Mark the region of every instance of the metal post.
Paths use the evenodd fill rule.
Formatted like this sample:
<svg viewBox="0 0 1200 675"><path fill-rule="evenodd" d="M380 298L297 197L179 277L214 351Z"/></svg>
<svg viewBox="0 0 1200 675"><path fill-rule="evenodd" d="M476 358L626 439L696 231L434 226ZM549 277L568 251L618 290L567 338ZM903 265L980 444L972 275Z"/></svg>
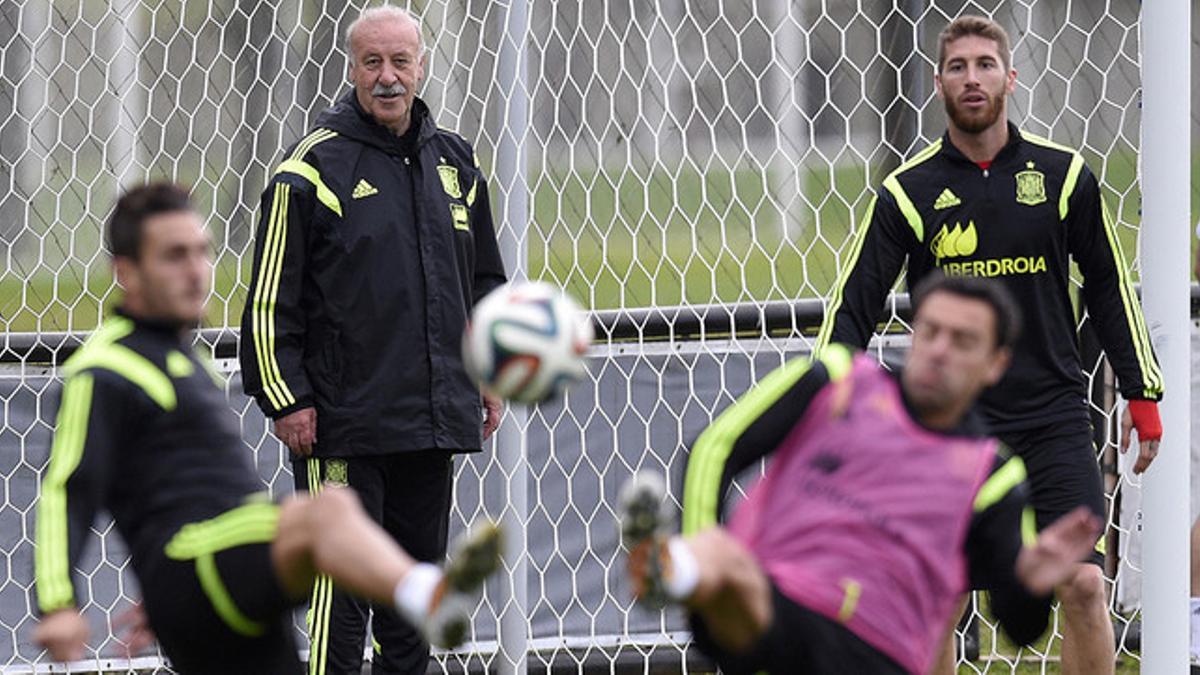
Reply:
<svg viewBox="0 0 1200 675"><path fill-rule="evenodd" d="M1189 611L1189 508L1190 407L1189 272L1190 232L1189 214L1190 136L1189 106L1180 104L1179 84L1190 84L1190 8L1188 0L1160 0L1142 3L1142 73L1143 95L1141 160L1143 205L1142 250L1143 307L1165 379L1165 396L1161 409L1165 432L1161 451L1145 477L1144 501L1143 652L1142 673L1188 673Z"/></svg>
<svg viewBox="0 0 1200 675"><path fill-rule="evenodd" d="M503 209L498 235L501 251L511 280L525 279L527 275L526 232L529 220L529 184L525 174L529 128L529 90L527 84L528 41L530 28L527 0L510 0L499 38L497 81L492 91L498 98L503 114L497 138L494 187ZM520 404L508 408L496 441L497 458L507 486L501 522L507 534L505 568L509 573L507 593L502 598L498 641L500 652L497 664L501 672L522 675L526 672L529 630L527 591L527 496L528 468L526 464L526 410Z"/></svg>

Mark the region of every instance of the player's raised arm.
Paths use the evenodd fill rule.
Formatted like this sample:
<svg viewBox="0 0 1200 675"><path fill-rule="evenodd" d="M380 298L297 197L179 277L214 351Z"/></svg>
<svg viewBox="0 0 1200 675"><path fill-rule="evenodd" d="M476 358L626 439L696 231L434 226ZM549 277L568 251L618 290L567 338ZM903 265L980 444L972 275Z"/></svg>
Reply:
<svg viewBox="0 0 1200 675"><path fill-rule="evenodd" d="M797 424L812 399L828 382L841 380L850 370L852 357L849 348L835 344L814 361L807 358L794 358L775 370L723 412L701 435L694 445L689 459L684 488L683 515L683 533L690 534L717 523L721 509L722 497L735 476L755 461L776 449L789 431Z"/></svg>

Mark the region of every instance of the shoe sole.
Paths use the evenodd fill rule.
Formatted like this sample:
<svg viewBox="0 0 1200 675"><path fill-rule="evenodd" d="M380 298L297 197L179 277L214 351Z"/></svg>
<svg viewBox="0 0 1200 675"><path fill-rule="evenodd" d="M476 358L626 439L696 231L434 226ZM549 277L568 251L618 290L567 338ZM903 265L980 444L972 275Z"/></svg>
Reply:
<svg viewBox="0 0 1200 675"><path fill-rule="evenodd" d="M645 567L636 572L631 568L629 573L636 576L634 583L642 588L636 602L650 609L659 609L665 606L669 601L664 588L664 572L662 560L670 518L667 514L665 484L661 476L653 473L639 472L632 477L622 489L619 499L620 524L622 542L631 555L646 555Z"/></svg>
<svg viewBox="0 0 1200 675"><path fill-rule="evenodd" d="M457 593L470 593L481 587L485 580L499 569L503 550L503 533L498 524L487 522L476 526L459 538L452 547L450 552L451 562L445 567L445 578L448 589Z"/></svg>
<svg viewBox="0 0 1200 675"><path fill-rule="evenodd" d="M664 506L666 491L661 477L652 473L642 472L634 475L624 487L619 500L621 515L621 533L623 543L631 550L641 542L661 532L665 525Z"/></svg>

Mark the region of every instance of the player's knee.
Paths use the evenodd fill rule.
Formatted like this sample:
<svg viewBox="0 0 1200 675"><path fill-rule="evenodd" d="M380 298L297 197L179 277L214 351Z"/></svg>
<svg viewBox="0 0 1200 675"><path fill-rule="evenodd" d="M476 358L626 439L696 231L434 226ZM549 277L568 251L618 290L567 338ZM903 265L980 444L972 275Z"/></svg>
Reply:
<svg viewBox="0 0 1200 675"><path fill-rule="evenodd" d="M1057 594L1064 607L1069 611L1079 608L1084 608L1105 603L1105 580L1099 567L1089 564L1081 564L1073 575L1057 589Z"/></svg>
<svg viewBox="0 0 1200 675"><path fill-rule="evenodd" d="M319 529L325 528L336 527L354 514L361 511L361 505L357 496L353 491L347 488L333 487L327 487L319 492L312 502L312 515L313 525Z"/></svg>

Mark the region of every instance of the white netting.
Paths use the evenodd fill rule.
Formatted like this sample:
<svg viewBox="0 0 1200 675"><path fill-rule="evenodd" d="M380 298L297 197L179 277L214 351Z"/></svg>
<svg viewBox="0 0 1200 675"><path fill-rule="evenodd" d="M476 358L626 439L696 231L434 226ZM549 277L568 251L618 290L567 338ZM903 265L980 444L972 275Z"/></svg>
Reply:
<svg viewBox="0 0 1200 675"><path fill-rule="evenodd" d="M492 179L494 209L509 268L559 283L596 310L713 302L720 314L734 304L826 296L872 185L943 130L942 106L932 94L936 32L964 8L992 15L1010 29L1019 77L1011 116L1026 129L1082 149L1104 186L1131 263L1136 250L1139 46L1137 0L945 2L590 0L428 1L411 6L424 19L431 60L423 95L441 124L471 139ZM0 206L0 329L7 334L89 330L115 296L98 232L120 185L163 176L190 183L215 237L217 259L209 324L236 328L245 297L259 194L280 153L347 86L340 33L364 4L309 0L7 0L0 4ZM663 619L632 609L616 551L613 514L615 490L636 466L662 467L679 483L689 440L758 376L807 345L805 337L687 342L644 338L599 349L588 381L561 403L508 413L498 446L458 464L455 528L486 514L519 523L524 547L478 609L474 662L509 667L528 652L532 670L569 662L600 667L686 662L687 635L679 615ZM41 660L29 641L33 498L45 463L58 387L54 373L6 346L0 388L5 413L0 431L0 667L27 670ZM109 622L134 595L117 538L106 530L80 568L94 624L90 667L122 667ZM230 398L265 481L277 493L290 490L289 464L233 373ZM1097 384L1096 414L1108 431L1101 454L1112 456L1111 401L1098 360L1085 365ZM1014 657L985 636L984 659L970 667L1007 673ZM1060 639L1056 632L1044 659L1053 666ZM1130 529L1111 524L1123 547Z"/></svg>

